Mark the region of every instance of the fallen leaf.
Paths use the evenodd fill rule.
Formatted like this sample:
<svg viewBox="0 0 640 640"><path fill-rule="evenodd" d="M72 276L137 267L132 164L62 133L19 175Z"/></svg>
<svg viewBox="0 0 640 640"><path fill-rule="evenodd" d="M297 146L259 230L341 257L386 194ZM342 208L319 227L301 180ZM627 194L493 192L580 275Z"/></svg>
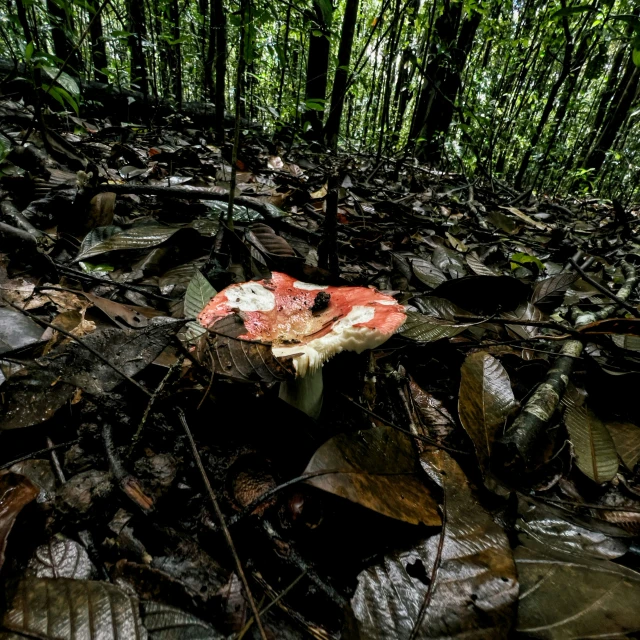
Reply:
<svg viewBox="0 0 640 640"><path fill-rule="evenodd" d="M406 435L390 427L380 426L354 433L340 434L330 439L317 450L305 470L305 474L329 471L326 475L310 478L306 482L320 489L347 499L384 515L413 524L423 523L428 526L437 526L441 521L435 502L420 475L412 443Z"/></svg>
<svg viewBox="0 0 640 640"><path fill-rule="evenodd" d="M25 476L8 471L0 472L0 569L4 564L7 539L20 512L23 508L37 497L39 492L38 488Z"/></svg>
<svg viewBox="0 0 640 640"><path fill-rule="evenodd" d="M499 431L505 424L507 418L517 406L508 374L499 361L485 352L479 351L468 356L462 366L459 399L459 410L461 423L474 444L480 468L484 475L488 470L493 443Z"/></svg>
<svg viewBox="0 0 640 640"><path fill-rule="evenodd" d="M351 602L360 637L369 640L393 640L409 638L431 584L430 602L416 638L483 640L507 638L515 617L518 585L514 563L507 535L493 521L472 493L464 474L456 462L444 450L423 450L421 463L429 475L442 486L446 496L446 524L435 584L431 585L435 561L440 543L440 535L436 534L411 548L386 555L382 561L368 568L358 576L358 585Z"/></svg>
<svg viewBox="0 0 640 640"><path fill-rule="evenodd" d="M602 638L625 637L629 634L640 630L640 609L637 605L640 600L640 574L611 561L595 559L584 555L562 554L538 547L533 548L518 546L514 553L521 585L518 609L517 631L531 638L564 640L568 638Z"/></svg>
<svg viewBox="0 0 640 640"><path fill-rule="evenodd" d="M568 388L562 400L566 408L564 414L564 420L574 452L578 468L593 481L601 484L614 478L618 469L618 457L612 437L603 422L584 404L580 405L577 394Z"/></svg>
<svg viewBox="0 0 640 640"><path fill-rule="evenodd" d="M640 428L633 424L624 422L607 422L606 427L612 438L618 454L627 468L632 471L640 458Z"/></svg>

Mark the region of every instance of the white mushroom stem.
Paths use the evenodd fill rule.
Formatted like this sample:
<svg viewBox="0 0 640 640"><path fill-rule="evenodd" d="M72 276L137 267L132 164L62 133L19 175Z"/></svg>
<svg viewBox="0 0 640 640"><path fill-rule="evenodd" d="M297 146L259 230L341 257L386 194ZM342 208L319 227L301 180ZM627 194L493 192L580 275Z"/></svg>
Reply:
<svg viewBox="0 0 640 640"><path fill-rule="evenodd" d="M284 401L315 419L319 417L322 408L323 398L323 388L322 367L318 367L316 370L307 372L305 376L298 376L294 379L285 381L280 384L279 397Z"/></svg>

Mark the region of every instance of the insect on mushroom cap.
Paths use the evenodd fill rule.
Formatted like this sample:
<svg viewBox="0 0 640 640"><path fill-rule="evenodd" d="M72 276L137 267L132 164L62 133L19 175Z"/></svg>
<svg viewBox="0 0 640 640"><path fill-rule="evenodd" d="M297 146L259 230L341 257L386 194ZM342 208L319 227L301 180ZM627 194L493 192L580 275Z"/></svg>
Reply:
<svg viewBox="0 0 640 640"><path fill-rule="evenodd" d="M279 358L291 358L298 376L303 376L318 369L327 360L343 350L359 352L379 346L395 333L406 319L404 308L392 297L366 287L335 287L318 285L299 281L283 273L273 272L270 279L231 285L216 295L199 314L198 320L205 328L213 328L217 321L235 312L242 318L247 332L238 338L272 344L273 355Z"/></svg>

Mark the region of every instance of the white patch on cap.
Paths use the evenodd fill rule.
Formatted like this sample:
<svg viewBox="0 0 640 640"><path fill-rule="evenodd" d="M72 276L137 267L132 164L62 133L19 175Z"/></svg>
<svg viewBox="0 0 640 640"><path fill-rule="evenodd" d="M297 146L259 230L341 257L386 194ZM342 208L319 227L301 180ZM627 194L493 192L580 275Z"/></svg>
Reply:
<svg viewBox="0 0 640 640"><path fill-rule="evenodd" d="M372 302L376 303L374 304L385 305L389 305L389 306L393 305L398 304L395 300L376 300Z"/></svg>
<svg viewBox="0 0 640 640"><path fill-rule="evenodd" d="M229 308L236 309L247 312L256 311L269 311L275 308L275 297L273 293L260 284L253 282L248 282L230 287L226 290L226 295Z"/></svg>
<svg viewBox="0 0 640 640"><path fill-rule="evenodd" d="M294 288L302 290L323 290L329 288L326 286L313 284L300 281L296 281L292 284Z"/></svg>
<svg viewBox="0 0 640 640"><path fill-rule="evenodd" d="M353 351L360 353L365 350L375 348L386 341L391 336L375 327L365 326L355 326L369 322L375 316L375 308L368 306L355 306L346 316L335 322L331 332L304 345L281 347L273 347L272 352L276 358L291 357L298 377L304 377L309 372L314 372L323 365L326 360L343 351Z"/></svg>

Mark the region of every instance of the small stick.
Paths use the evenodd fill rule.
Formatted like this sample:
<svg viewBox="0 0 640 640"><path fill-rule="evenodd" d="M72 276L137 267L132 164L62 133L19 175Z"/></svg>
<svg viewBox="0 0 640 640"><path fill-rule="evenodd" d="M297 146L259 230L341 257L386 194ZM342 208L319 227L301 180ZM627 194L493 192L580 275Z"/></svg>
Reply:
<svg viewBox="0 0 640 640"><path fill-rule="evenodd" d="M254 599L240 559L237 553L223 514L211 485L186 419L184 413L180 407L176 407L181 422L191 446L195 461L201 474L215 511L221 526L224 536L234 560L236 566L236 570L245 590L246 596L251 608L262 640L267 640L267 636L260 617L260 613Z"/></svg>
<svg viewBox="0 0 640 640"><path fill-rule="evenodd" d="M607 287L589 276L577 263L572 257L569 261L583 279L618 305L630 312L635 318L640 318L640 313L637 308L618 297Z"/></svg>
<svg viewBox="0 0 640 640"><path fill-rule="evenodd" d="M80 442L79 438L73 440L62 443L38 450L25 455L6 463L0 465L0 470L7 469L16 464L25 460L31 459L39 455L52 452L52 451L76 444Z"/></svg>
<svg viewBox="0 0 640 640"><path fill-rule="evenodd" d="M181 367L185 359L185 356L181 354L176 361L169 368L167 372L151 396L138 427L132 439L127 454L127 458L131 457L140 439L151 409L158 397L161 393L166 385L166 384L177 368Z"/></svg>

